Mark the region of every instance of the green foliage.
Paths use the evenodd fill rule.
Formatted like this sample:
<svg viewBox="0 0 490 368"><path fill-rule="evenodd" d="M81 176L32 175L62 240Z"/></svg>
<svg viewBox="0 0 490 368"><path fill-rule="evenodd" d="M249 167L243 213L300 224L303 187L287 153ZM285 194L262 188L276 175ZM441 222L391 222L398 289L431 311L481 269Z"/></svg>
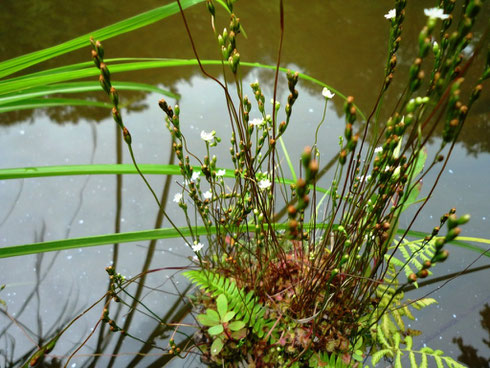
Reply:
<svg viewBox="0 0 490 368"><path fill-rule="evenodd" d="M403 258L403 261L394 256L385 255L385 258L389 260L391 264L403 270L407 277L413 273L417 273L422 268L425 261L430 261L434 255L436 251L434 244L435 241L427 242L422 239L414 241L409 241L405 239L399 244L398 249Z"/></svg>
<svg viewBox="0 0 490 368"><path fill-rule="evenodd" d="M403 356L408 354L411 368L427 368L428 364L429 358L434 360L438 368L442 368L446 366L449 368L464 368L465 366L459 363L452 358L451 357L443 356L444 352L440 350L434 350L428 347L425 347L419 350L412 350L412 337L410 336L403 337L399 332L396 332L392 335L391 344L385 336L382 328L378 324L377 333L378 342L382 345L383 348L373 354L371 363L374 368L382 358L389 358L394 360L393 368L402 368L401 360ZM404 349L400 344L407 345Z"/></svg>
<svg viewBox="0 0 490 368"><path fill-rule="evenodd" d="M376 291L376 295L380 300L371 318L371 322L374 323L379 320L378 329L372 332L374 339L378 339L385 346L394 342L394 336L400 332L406 332L403 316L413 320L414 318L409 308L412 307L418 310L432 304L437 303L435 299L431 298L426 298L420 299L412 303L404 301L405 297L402 291L397 290L399 285L398 276L398 271L394 265L394 263L390 263L389 267L384 280L387 285L383 284L379 285ZM381 336L376 335L380 330L382 332Z"/></svg>
<svg viewBox="0 0 490 368"><path fill-rule="evenodd" d="M222 295L226 296L227 309L234 312L237 320L243 320L259 338L263 338L273 325L275 321L269 320L265 317L266 311L265 307L259 302L257 297L255 297L253 291L246 293L237 287L235 282L218 274L205 270L191 270L184 273L187 278L213 296L218 298ZM223 305L220 309L224 310ZM220 308L218 303L218 310Z"/></svg>
<svg viewBox="0 0 490 368"><path fill-rule="evenodd" d="M201 314L197 316L197 320L204 326L208 326L208 334L215 337L211 349L211 354L214 356L219 354L224 346L225 342L228 338L232 338L236 340L239 340L246 336L245 326L245 322L237 320L230 322L236 314L235 312L228 309L228 302L226 297L224 294L220 294L216 300L217 311L208 308L205 314Z"/></svg>
<svg viewBox="0 0 490 368"><path fill-rule="evenodd" d="M344 362L341 356L337 356L333 354L329 355L326 351L322 353L313 353L308 362L310 368L348 368L352 366Z"/></svg>

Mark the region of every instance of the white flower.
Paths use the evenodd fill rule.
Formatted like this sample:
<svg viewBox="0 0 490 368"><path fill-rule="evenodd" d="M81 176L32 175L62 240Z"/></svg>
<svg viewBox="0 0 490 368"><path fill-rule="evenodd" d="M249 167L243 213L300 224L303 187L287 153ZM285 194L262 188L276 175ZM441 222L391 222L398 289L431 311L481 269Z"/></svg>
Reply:
<svg viewBox="0 0 490 368"><path fill-rule="evenodd" d="M202 172L196 171L194 171L191 177L191 182L195 182L199 177L201 173Z"/></svg>
<svg viewBox="0 0 490 368"><path fill-rule="evenodd" d="M211 142L213 140L216 133L215 131L212 131L208 133L203 130L202 130L200 134L201 139L202 139L207 142Z"/></svg>
<svg viewBox="0 0 490 368"><path fill-rule="evenodd" d="M383 16L387 19L391 19L396 17L396 9L390 9L388 13Z"/></svg>
<svg viewBox="0 0 490 368"><path fill-rule="evenodd" d="M180 203L182 199L182 197L183 197L181 193L176 193L174 196L173 201L176 203Z"/></svg>
<svg viewBox="0 0 490 368"><path fill-rule="evenodd" d="M256 118L252 120L249 123L250 125L255 126L259 126L263 124L264 122L265 121L261 118Z"/></svg>
<svg viewBox="0 0 490 368"><path fill-rule="evenodd" d="M206 199L211 199L212 197L212 192L209 190L203 193L203 198Z"/></svg>
<svg viewBox="0 0 490 368"><path fill-rule="evenodd" d="M366 182L370 180L371 179L371 175L363 175L359 177L359 181L362 182Z"/></svg>
<svg viewBox="0 0 490 368"><path fill-rule="evenodd" d="M272 184L269 179L264 179L259 181L258 185L261 190L264 190L270 187Z"/></svg>
<svg viewBox="0 0 490 368"><path fill-rule="evenodd" d="M429 17L431 18L435 18L444 19L442 20L449 18L449 16L448 14L444 14L444 10L439 8L433 8L429 9L424 9L424 14Z"/></svg>
<svg viewBox="0 0 490 368"><path fill-rule="evenodd" d="M376 153L376 154L381 152L383 151L383 147L380 146L380 147L375 148L374 153Z"/></svg>
<svg viewBox="0 0 490 368"><path fill-rule="evenodd" d="M220 169L216 174L216 176L221 177L225 175L226 174L226 170L222 169Z"/></svg>
<svg viewBox="0 0 490 368"><path fill-rule="evenodd" d="M197 253L198 252L204 247L204 244L195 242L192 246L192 250Z"/></svg>
<svg viewBox="0 0 490 368"><path fill-rule="evenodd" d="M335 93L331 92L328 88L324 87L322 91L322 95L327 99L332 99L335 95Z"/></svg>

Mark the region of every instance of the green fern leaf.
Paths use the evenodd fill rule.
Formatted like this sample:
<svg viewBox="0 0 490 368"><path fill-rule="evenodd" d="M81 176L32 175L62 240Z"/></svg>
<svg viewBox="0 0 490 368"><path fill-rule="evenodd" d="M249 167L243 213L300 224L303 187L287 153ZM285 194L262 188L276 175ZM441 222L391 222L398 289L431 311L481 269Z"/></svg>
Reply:
<svg viewBox="0 0 490 368"><path fill-rule="evenodd" d="M395 362L395 363L394 367L397 368L403 368L401 362L401 352L399 349L396 355Z"/></svg>
<svg viewBox="0 0 490 368"><path fill-rule="evenodd" d="M448 357L441 357L446 363L450 368L466 368L466 367L453 359L454 358Z"/></svg>
<svg viewBox="0 0 490 368"><path fill-rule="evenodd" d="M420 310L432 304L437 304L437 302L435 299L431 298L422 298L424 299L417 300L411 304L415 309Z"/></svg>
<svg viewBox="0 0 490 368"><path fill-rule="evenodd" d="M412 352L409 353L409 358L411 366L411 368L418 368L417 363L415 358L415 354Z"/></svg>
<svg viewBox="0 0 490 368"><path fill-rule="evenodd" d="M372 355L372 365L375 366L383 357L387 356L391 356L391 354L392 354L390 349L383 349L377 352Z"/></svg>
<svg viewBox="0 0 490 368"><path fill-rule="evenodd" d="M391 346L386 339L381 327L378 324L377 329L377 333L376 337L377 339L381 344L382 345L389 349L391 348Z"/></svg>
<svg viewBox="0 0 490 368"><path fill-rule="evenodd" d="M434 358L437 366L437 368L444 368L444 365L441 358L439 356L435 356Z"/></svg>

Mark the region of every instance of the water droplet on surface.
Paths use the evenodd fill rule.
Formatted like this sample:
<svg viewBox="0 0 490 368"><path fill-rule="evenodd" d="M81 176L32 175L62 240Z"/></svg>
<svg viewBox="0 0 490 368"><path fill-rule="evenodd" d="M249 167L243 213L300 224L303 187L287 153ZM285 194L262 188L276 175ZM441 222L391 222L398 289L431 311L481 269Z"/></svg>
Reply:
<svg viewBox="0 0 490 368"><path fill-rule="evenodd" d="M79 224L83 224L84 222L84 220L82 219L78 221Z"/></svg>
<svg viewBox="0 0 490 368"><path fill-rule="evenodd" d="M25 131L24 130L20 130L19 133L20 135L24 135L25 133Z"/></svg>
<svg viewBox="0 0 490 368"><path fill-rule="evenodd" d="M453 318L456 318L457 317L456 314L453 314Z"/></svg>
<svg viewBox="0 0 490 368"><path fill-rule="evenodd" d="M308 111L311 113L315 112L314 111L313 107L312 109L311 107Z"/></svg>
<svg viewBox="0 0 490 368"><path fill-rule="evenodd" d="M71 260L73 258L72 255L70 255L66 257L66 259Z"/></svg>
<svg viewBox="0 0 490 368"><path fill-rule="evenodd" d="M450 169L448 170L451 175L452 173L453 175L454 171Z"/></svg>

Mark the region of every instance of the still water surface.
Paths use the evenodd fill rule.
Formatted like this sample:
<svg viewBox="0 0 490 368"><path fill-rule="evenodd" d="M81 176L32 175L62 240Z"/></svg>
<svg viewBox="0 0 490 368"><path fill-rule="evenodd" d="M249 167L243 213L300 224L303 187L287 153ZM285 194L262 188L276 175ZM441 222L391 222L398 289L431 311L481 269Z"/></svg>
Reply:
<svg viewBox="0 0 490 368"><path fill-rule="evenodd" d="M0 315L0 366L19 358L104 294L107 287L105 267L116 261L117 270L128 277L137 275L145 265L154 268L186 265L191 254L182 241L176 240L135 243L72 250L18 258L0 259L0 283L7 287L0 295L19 324L14 326L5 315ZM157 222L157 208L139 177L129 175L117 180L114 176L66 177L0 181L0 246L153 228ZM388 26L383 16L393 5L390 1L365 2L350 0L346 1L285 2L286 30L282 65L308 74L333 86L347 95L354 95L361 109L368 112L374 101L383 73ZM108 111L96 108L68 107L0 114L0 164L1 168L69 164L118 163L116 130ZM123 3L107 0L72 2L56 0L31 1L18 0L0 2L0 60L48 47L168 2L144 0ZM459 213L472 213L472 221L464 227L464 235L490 238L489 224L490 132L489 93L484 93L469 119L436 193L413 227L426 232L438 223L439 216L451 207L457 207ZM417 314L410 327L424 330L424 335L416 340L418 349L426 344L461 360L462 344L478 350L477 355L488 360L490 348L482 339L489 339L490 295L488 284L490 273L488 269L453 280L432 294L441 303ZM181 118L184 132L192 147L200 146L199 131L216 130L227 143L227 120L221 90L212 82L202 77L197 68L188 68L141 71L112 78L150 83L180 94ZM140 163L168 163L170 138L165 128L162 113L156 102L162 96L126 91L120 95L129 106L124 115L132 136L136 157ZM174 16L154 25L104 42L107 57L193 57L180 17ZM275 64L279 32L277 3L272 1L249 0L238 2L237 10L249 39L238 39L242 60ZM300 81L300 97L294 108L292 127L284 139L292 157L311 143L324 106L320 87ZM165 292L143 291L145 305L163 316L187 285L182 278L169 279L175 271L162 271L148 275L146 284ZM187 11L200 56L210 60L218 57L207 12L202 4ZM423 0L409 4L404 31L404 45L399 52L399 65L402 70L411 63L417 33L425 21ZM336 153L338 137L343 134L342 101L334 98L327 108L326 122L321 131L321 154L329 158ZM97 307L78 322L56 347L53 355L66 356L91 331L100 315L102 307ZM125 339L114 367L147 366L159 358L150 354L141 361L133 356L142 347L138 341ZM434 270L435 277L462 270L476 259L477 254L454 247L448 261ZM262 83L267 100L272 96L273 72L243 68L245 85L258 79ZM88 60L88 48L46 62L31 69L49 68ZM155 322L141 314L132 321L131 333L144 339L155 329ZM97 345L96 334L70 363L72 367L86 366ZM154 176L149 179L158 194L164 191L165 178ZM178 224L181 211L170 200L166 208ZM227 166L227 144L216 150L222 166ZM412 293L412 299L435 289L442 283ZM470 267L489 265L488 258L481 258ZM123 149L119 162L130 163L128 153ZM171 179L170 195L177 191L176 178ZM115 337L102 353L111 354ZM111 357L103 356L98 364L106 366ZM197 360L190 359L186 366L199 366ZM434 138L432 147L439 147L440 139ZM278 99L284 101L287 95L281 92ZM220 17L217 24L226 24ZM182 360L173 364L182 367ZM104 99L100 93L92 95ZM156 340L163 347L167 343Z"/></svg>

